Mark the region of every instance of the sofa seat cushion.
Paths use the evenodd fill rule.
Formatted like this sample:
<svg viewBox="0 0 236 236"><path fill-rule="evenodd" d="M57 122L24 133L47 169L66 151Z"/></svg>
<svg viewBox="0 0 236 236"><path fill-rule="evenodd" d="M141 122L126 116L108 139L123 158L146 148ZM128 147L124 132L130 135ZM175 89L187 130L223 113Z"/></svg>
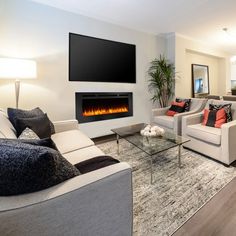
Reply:
<svg viewBox="0 0 236 236"><path fill-rule="evenodd" d="M15 139L17 138L16 134L16 130L15 129L9 120L7 116L4 112L0 110L0 137L3 138Z"/></svg>
<svg viewBox="0 0 236 236"><path fill-rule="evenodd" d="M105 155L99 148L94 145L88 147L79 149L62 155L66 158L70 163L74 165L81 162L85 161L94 157L99 156Z"/></svg>
<svg viewBox="0 0 236 236"><path fill-rule="evenodd" d="M172 116L168 116L164 115L165 116L158 116L154 117L154 122L159 125L165 127L170 128L168 129L173 129L174 127L174 118Z"/></svg>
<svg viewBox="0 0 236 236"><path fill-rule="evenodd" d="M82 148L87 147L94 145L94 142L79 130L75 129L77 130L71 130L63 132L53 134L51 137L52 139L55 143L59 151L63 154L71 152Z"/></svg>
<svg viewBox="0 0 236 236"><path fill-rule="evenodd" d="M205 142L211 143L216 145L220 145L221 143L221 129L212 127L205 126L200 124L195 124L197 125L191 125L187 126L187 130L186 131L187 135L188 135L195 138L199 139Z"/></svg>

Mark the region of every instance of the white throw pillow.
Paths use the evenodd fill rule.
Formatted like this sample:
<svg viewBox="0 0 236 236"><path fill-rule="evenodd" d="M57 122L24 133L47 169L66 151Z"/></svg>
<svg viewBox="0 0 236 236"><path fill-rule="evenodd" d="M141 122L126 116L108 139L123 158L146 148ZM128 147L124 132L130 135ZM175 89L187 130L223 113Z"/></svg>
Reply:
<svg viewBox="0 0 236 236"><path fill-rule="evenodd" d="M19 139L28 139L26 140L30 139L34 139L38 140L40 139L36 133L32 130L27 127L20 135L18 138Z"/></svg>

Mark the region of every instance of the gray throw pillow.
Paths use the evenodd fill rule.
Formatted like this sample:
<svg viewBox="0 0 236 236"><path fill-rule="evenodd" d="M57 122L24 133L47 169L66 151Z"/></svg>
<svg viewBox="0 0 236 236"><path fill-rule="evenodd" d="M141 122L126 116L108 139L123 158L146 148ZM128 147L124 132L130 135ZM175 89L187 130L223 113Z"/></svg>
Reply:
<svg viewBox="0 0 236 236"><path fill-rule="evenodd" d="M31 110L25 110L12 108L8 108L7 110L9 119L15 129L17 128L16 121L17 118L32 118L44 115L44 112L38 107ZM50 128L51 134L53 134L55 133L55 129L53 124L50 120Z"/></svg>
<svg viewBox="0 0 236 236"><path fill-rule="evenodd" d="M16 125L17 137L21 136L20 135L27 127L31 129L37 134L40 139L45 138L51 137L50 124L50 122L46 114L43 114L43 115L31 118L16 118Z"/></svg>
<svg viewBox="0 0 236 236"><path fill-rule="evenodd" d="M39 191L58 184L64 181L79 175L81 173L70 163L57 151L50 148L34 145L24 143L17 141L19 140L14 141L12 140L0 139L0 196L4 196L15 195L34 192Z"/></svg>

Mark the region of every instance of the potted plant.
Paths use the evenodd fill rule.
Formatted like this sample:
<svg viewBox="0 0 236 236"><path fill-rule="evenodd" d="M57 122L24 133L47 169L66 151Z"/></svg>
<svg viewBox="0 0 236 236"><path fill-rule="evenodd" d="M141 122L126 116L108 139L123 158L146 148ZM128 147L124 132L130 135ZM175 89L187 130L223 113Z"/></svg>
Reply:
<svg viewBox="0 0 236 236"><path fill-rule="evenodd" d="M154 59L151 63L151 65L148 71L148 74L150 78L149 81L149 91L154 94L153 95L151 99L154 102L158 102L160 106L161 107L165 107L169 105L169 100L173 97L174 93L174 86L175 74L175 69L174 65L167 60L164 56L160 55L160 59Z"/></svg>

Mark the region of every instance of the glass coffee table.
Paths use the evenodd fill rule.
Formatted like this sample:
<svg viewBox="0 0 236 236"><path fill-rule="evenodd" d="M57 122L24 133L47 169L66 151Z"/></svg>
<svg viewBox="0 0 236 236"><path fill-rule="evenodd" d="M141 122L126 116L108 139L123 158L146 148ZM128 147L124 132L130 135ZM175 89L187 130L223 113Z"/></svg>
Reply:
<svg viewBox="0 0 236 236"><path fill-rule="evenodd" d="M166 133L162 136L154 137L145 137L140 134L140 132L147 124L143 123L139 123L139 124L132 125L114 129L110 130L115 133L117 137L117 152L119 155L119 138L123 138L127 141L135 146L144 152L150 157L151 167L151 185L153 182L153 156L159 153L167 150L171 148L178 147L178 166L181 167L181 145L191 140L188 139L169 132L164 132Z"/></svg>

